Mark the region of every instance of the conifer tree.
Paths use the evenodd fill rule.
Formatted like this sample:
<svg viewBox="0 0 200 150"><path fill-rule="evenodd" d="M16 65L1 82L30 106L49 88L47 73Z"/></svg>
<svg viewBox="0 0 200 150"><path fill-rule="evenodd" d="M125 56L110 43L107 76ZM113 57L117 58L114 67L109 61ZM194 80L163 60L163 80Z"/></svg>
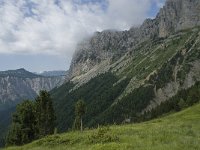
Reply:
<svg viewBox="0 0 200 150"><path fill-rule="evenodd" d="M55 116L53 107L52 100L49 93L46 91L40 91L40 93L38 97L36 99L36 117L38 133L38 137L42 137L46 135L52 134L54 133L55 123Z"/></svg>
<svg viewBox="0 0 200 150"><path fill-rule="evenodd" d="M84 101L82 100L80 100L76 103L75 108L75 112L76 118L75 119L74 126L77 130L78 126L79 126L81 131L83 131L83 116L86 112L86 106ZM80 124L80 126L78 125Z"/></svg>

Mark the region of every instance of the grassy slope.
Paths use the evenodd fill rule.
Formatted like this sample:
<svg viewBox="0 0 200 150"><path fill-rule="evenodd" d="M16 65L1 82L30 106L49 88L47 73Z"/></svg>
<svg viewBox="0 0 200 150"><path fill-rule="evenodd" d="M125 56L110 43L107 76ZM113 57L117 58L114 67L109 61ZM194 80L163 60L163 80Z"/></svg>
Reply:
<svg viewBox="0 0 200 150"><path fill-rule="evenodd" d="M59 150L95 150L117 150L115 149L124 150L160 150L200 150L200 103L194 106L180 112L161 118L147 122L142 123L138 124L132 124L128 125L114 126L111 127L111 132L119 137L119 142L115 142L103 144L88 144L88 136L95 132L96 130L83 131L83 133L77 132L71 132L58 135L50 136L27 145L20 147L15 147L6 149L9 150L46 150L50 149Z"/></svg>

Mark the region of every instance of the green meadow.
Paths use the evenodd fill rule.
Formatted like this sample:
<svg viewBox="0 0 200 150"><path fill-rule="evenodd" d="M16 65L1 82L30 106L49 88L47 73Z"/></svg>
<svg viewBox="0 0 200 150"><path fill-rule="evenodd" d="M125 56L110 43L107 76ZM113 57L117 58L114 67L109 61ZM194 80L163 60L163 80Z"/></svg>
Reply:
<svg viewBox="0 0 200 150"><path fill-rule="evenodd" d="M115 125L108 127L104 127L97 129L90 130L86 130L82 132L69 132L61 134L57 134L50 136L44 138L33 142L29 144L19 147L10 147L5 150L200 150L200 104L196 105L177 113L173 113L169 114L157 119L141 123L136 124L120 125Z"/></svg>

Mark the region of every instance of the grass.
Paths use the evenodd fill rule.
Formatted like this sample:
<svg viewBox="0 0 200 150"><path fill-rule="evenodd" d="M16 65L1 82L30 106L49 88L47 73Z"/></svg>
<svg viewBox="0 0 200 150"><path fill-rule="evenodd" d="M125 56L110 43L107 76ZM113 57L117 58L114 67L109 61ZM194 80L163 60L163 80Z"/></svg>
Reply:
<svg viewBox="0 0 200 150"><path fill-rule="evenodd" d="M142 123L125 125L117 125L111 126L106 134L116 137L117 140L104 142L100 140L97 142L93 143L90 141L90 137L94 137L95 133L99 133L97 129L85 131L83 133L77 132L72 132L55 135L47 137L21 147L10 147L5 150L199 150L200 148L200 104L196 104L198 105L193 106L178 113L176 113L160 118L150 121Z"/></svg>

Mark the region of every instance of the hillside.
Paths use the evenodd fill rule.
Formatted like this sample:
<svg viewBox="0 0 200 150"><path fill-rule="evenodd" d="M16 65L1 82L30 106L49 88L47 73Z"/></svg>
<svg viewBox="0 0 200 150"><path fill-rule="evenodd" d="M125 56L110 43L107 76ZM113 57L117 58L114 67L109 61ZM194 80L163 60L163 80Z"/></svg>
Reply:
<svg viewBox="0 0 200 150"><path fill-rule="evenodd" d="M199 27L191 29L180 31L166 38L160 39L149 40L139 45L134 53L128 53L116 62L103 68L104 72L100 73L85 83L76 82L73 80L66 83L60 87L55 89L51 92L54 102L57 118L58 127L61 132L71 128L74 120L74 105L78 99L84 99L88 108L84 122L89 127L99 124L107 124L120 123L129 118L134 122L136 117L144 112L149 111L177 94L179 90L191 88L197 81L200 81L199 74L200 70L199 63L200 54L199 47L200 49ZM93 70L86 73L85 78L89 74L95 72Z"/></svg>
<svg viewBox="0 0 200 150"><path fill-rule="evenodd" d="M85 117L84 124L89 127L94 127L100 124L106 124L121 123L127 118L134 122L136 118L146 112L150 111L162 103L168 100L175 95L181 90L189 88L200 80L200 28L199 13L200 0L167 0L165 5L160 11L154 19L148 19L139 27L124 31L118 31L108 30L100 32L96 32L92 37L83 41L78 45L70 66L68 82L64 83L54 78L46 77L38 77L24 78L24 69L18 71L23 72L19 77L7 76L0 77L0 109L11 103L19 102L23 98L32 98L37 94L40 89L50 90L54 87L57 87L50 92L54 101L54 106L57 118L57 124L59 131L65 131L71 128L74 120L74 106L77 101L82 98L86 103L88 109Z"/></svg>
<svg viewBox="0 0 200 150"><path fill-rule="evenodd" d="M111 142L104 142L100 140L95 142L95 144L91 142L88 137L89 137L97 132L97 129L93 130L84 131L83 133L77 132L72 132L60 134L53 135L24 146L20 147L7 148L6 150L46 150L50 149L59 150L93 150L117 150L115 149L124 150L146 150L144 149L153 150L170 150L195 150L200 149L200 113L200 104L196 104L198 105L193 106L178 113L172 114L168 116L157 119L147 122L137 124L123 125L115 126L111 126L109 131L107 131L109 135L116 136L117 141Z"/></svg>
<svg viewBox="0 0 200 150"><path fill-rule="evenodd" d="M88 127L95 127L99 124L119 124L128 119L135 122L144 114L150 111L170 99L182 90L186 90L196 84L200 79L200 22L199 18L200 12L200 0L167 0L164 6L154 19L146 19L140 27L130 29L126 31L120 31L108 30L100 32L96 32L93 36L79 43L73 57L69 71L69 77L68 82L50 92L54 101L54 106L57 118L57 123L59 131L65 131L72 128L74 117L74 105L79 99L83 99L86 103L87 107L87 112L85 116L84 124Z"/></svg>

